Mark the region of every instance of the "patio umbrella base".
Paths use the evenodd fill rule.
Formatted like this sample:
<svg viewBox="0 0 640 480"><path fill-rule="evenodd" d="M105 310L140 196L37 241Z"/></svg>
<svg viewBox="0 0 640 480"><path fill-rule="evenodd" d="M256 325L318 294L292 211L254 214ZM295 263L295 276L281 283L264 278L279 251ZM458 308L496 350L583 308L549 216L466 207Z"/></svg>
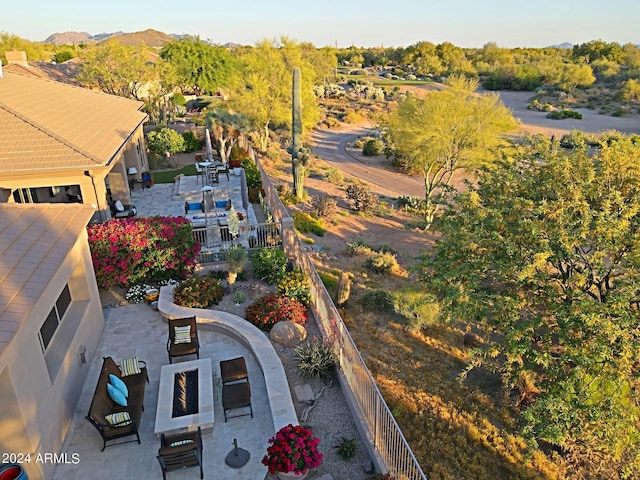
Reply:
<svg viewBox="0 0 640 480"><path fill-rule="evenodd" d="M237 441L238 440L234 439L234 449L228 453L225 459L225 463L232 468L240 468L244 466L248 462L250 458L250 452L244 449L237 446Z"/></svg>

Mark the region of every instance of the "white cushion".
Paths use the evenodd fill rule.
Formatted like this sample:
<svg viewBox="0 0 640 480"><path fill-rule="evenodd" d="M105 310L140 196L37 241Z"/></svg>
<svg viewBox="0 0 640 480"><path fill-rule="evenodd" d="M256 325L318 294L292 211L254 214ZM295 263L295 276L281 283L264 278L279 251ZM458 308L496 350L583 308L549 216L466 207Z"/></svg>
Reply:
<svg viewBox="0 0 640 480"><path fill-rule="evenodd" d="M124 210L124 206L120 200L117 200L115 203L115 209L120 212L123 212Z"/></svg>

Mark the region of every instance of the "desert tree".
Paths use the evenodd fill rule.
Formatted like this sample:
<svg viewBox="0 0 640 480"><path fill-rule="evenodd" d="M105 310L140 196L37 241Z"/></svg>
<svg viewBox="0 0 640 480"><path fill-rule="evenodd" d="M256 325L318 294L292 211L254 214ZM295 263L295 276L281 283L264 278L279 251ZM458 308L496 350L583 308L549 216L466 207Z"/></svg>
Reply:
<svg viewBox="0 0 640 480"><path fill-rule="evenodd" d="M453 75L448 82L448 88L430 93L423 98L408 95L389 116L386 123L401 164L412 174L420 174L424 177L425 193L425 228L430 227L440 205L444 203L448 195L453 174L460 169L474 169L490 160L489 150L504 141L502 134L515 128L517 124L511 113L494 94L479 94L475 92L478 85L476 81Z"/></svg>
<svg viewBox="0 0 640 480"><path fill-rule="evenodd" d="M469 324L488 334L471 366L483 363L500 371L524 419L524 432L533 443L543 440L596 468L603 464L617 471L616 476L638 469L640 428L638 399L640 344L640 289L640 147L624 136L602 142L593 155L586 148L569 150L554 148L548 140L537 138L517 146L492 165L481 168L476 184L457 196L454 207L446 212L439 223L442 237L422 263L422 278L437 291L449 320Z"/></svg>
<svg viewBox="0 0 640 480"><path fill-rule="evenodd" d="M230 111L224 108L218 108L207 113L205 117L205 124L212 134L223 163L227 163L232 149L241 133L245 132L249 127L249 122L247 118L244 114Z"/></svg>

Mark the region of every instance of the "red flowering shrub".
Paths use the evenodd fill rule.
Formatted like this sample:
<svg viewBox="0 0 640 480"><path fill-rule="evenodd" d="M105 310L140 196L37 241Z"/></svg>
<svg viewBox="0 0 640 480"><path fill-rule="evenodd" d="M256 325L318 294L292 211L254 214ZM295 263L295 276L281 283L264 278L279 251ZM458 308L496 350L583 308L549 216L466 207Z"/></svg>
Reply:
<svg viewBox="0 0 640 480"><path fill-rule="evenodd" d="M270 446L267 449L267 453L262 460L262 464L267 466L270 474L283 473L287 473L291 472L302 475L306 473L309 468L315 468L321 465L323 455L316 449L320 439L313 436L312 431L302 426L289 424L278 431L275 436L269 439Z"/></svg>
<svg viewBox="0 0 640 480"><path fill-rule="evenodd" d="M289 321L300 324L304 324L307 320L306 307L297 300L287 297L281 296L274 294L269 294L258 299L246 308L245 313L245 318L250 322L260 328L268 331L277 321Z"/></svg>
<svg viewBox="0 0 640 480"><path fill-rule="evenodd" d="M200 246L193 238L191 226L189 220L183 217L137 217L122 219L114 219L100 224L87 226L88 238L94 268L98 285L104 287L110 287L116 285L127 285L171 278L182 278L193 271Z"/></svg>

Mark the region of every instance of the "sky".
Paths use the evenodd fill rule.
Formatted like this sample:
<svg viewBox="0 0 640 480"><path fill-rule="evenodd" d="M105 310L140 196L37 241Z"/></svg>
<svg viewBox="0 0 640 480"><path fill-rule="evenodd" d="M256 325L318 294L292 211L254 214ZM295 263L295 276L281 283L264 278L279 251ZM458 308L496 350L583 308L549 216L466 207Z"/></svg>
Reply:
<svg viewBox="0 0 640 480"><path fill-rule="evenodd" d="M251 45L262 39L272 39L284 36L300 42L312 42L315 46L360 47L406 47L422 40L437 44L447 41L464 48L480 47L491 41L504 48L527 47L543 47L567 42L577 44L594 40L640 44L640 0L536 0L517 2L513 0L392 0L383 2L378 0L248 0L236 1L204 0L169 1L163 0L1 0L0 31L34 41L44 41L50 34L70 31L87 32L92 35L121 31L127 33L151 28L168 34L189 34L220 44L229 42Z"/></svg>

